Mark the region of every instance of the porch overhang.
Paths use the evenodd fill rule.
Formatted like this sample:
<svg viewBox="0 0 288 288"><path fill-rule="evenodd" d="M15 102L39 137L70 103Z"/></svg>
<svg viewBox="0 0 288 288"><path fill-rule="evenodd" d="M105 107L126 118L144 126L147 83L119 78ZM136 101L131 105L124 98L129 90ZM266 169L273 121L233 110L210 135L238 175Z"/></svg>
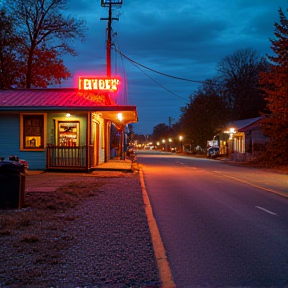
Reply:
<svg viewBox="0 0 288 288"><path fill-rule="evenodd" d="M76 112L91 112L99 114L102 117L107 120L109 120L114 123L117 128L120 129L130 123L134 123L138 121L138 118L136 106L124 106L117 106L88 106L84 107L78 106L80 107L74 106L47 106L43 107L27 106L18 106L0 107L0 111L5 112L58 112L62 111L69 112L73 111ZM121 115L121 117L118 116Z"/></svg>
<svg viewBox="0 0 288 288"><path fill-rule="evenodd" d="M116 109L117 110L103 111L97 113L103 118L110 121L115 125L117 129L124 129L124 127L130 123L134 123L138 121L137 111L136 110L136 106L134 110L132 105L131 109L125 109L123 106L123 109L119 109L118 107L115 107Z"/></svg>

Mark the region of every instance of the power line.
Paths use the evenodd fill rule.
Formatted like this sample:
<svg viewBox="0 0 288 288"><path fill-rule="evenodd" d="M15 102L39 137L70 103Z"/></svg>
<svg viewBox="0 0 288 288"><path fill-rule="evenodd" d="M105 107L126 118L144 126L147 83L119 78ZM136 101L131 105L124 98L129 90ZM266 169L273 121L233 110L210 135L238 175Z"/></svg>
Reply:
<svg viewBox="0 0 288 288"><path fill-rule="evenodd" d="M184 101L184 102L186 105L188 101L189 102L187 99L180 96L175 93L169 89L164 86L160 83L154 79L142 69L138 66L144 66L142 65L137 65L137 62L133 61L130 61L128 57L127 57L116 48L114 44L113 47L114 49L115 47L115 51L119 53L121 57L121 59L125 58L127 59L137 68L144 74L158 85L164 89L178 98ZM119 46L119 44L117 41L117 45ZM124 66L123 62L122 60L122 65Z"/></svg>
<svg viewBox="0 0 288 288"><path fill-rule="evenodd" d="M115 47L114 47L116 52L117 52L125 58L134 64L142 67L158 74L175 79L196 83L200 83L201 84L206 83L206 81L200 81L184 78L171 75L161 72L158 71L141 64L133 60L124 54Z"/></svg>
<svg viewBox="0 0 288 288"><path fill-rule="evenodd" d="M131 63L136 67L143 73L153 81L167 91L180 99L186 101L184 102L186 105L188 101L187 101L188 100L176 94L172 91L167 88L160 83L154 79L149 75L145 72L139 67L134 63Z"/></svg>

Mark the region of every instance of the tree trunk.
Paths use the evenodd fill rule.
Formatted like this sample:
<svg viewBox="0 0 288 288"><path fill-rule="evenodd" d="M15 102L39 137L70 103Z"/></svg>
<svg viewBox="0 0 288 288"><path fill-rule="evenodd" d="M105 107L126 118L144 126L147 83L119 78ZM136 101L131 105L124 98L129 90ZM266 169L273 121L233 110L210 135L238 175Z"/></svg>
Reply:
<svg viewBox="0 0 288 288"><path fill-rule="evenodd" d="M26 80L26 88L29 89L31 88L32 70L32 65L33 57L34 53L35 45L31 45L31 46L29 50L27 65Z"/></svg>

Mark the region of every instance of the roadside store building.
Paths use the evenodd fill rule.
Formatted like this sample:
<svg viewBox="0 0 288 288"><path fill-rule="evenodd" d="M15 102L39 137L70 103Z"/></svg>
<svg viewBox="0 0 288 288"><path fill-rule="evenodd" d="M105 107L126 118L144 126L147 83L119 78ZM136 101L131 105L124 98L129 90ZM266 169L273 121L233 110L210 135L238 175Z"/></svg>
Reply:
<svg viewBox="0 0 288 288"><path fill-rule="evenodd" d="M79 79L79 88L41 89L20 89L0 91L0 157L5 157L16 155L28 162L30 170L60 169L90 170L110 160L110 137L111 125L115 125L118 130L122 134L127 124L138 121L136 106L122 105L117 105L114 100L118 82L110 79Z"/></svg>
<svg viewBox="0 0 288 288"><path fill-rule="evenodd" d="M265 145L270 139L264 135L261 127L261 123L262 117L257 117L248 119L240 120L228 123L226 127L222 131L219 135L220 143L220 154L229 156L230 160L242 162L254 160L258 155L260 151L264 149Z"/></svg>

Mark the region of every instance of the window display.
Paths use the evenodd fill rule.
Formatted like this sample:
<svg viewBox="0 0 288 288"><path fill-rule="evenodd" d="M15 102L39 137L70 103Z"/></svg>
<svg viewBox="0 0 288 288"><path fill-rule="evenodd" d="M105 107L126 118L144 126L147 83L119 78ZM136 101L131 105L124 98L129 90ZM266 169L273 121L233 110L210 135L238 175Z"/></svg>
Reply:
<svg viewBox="0 0 288 288"><path fill-rule="evenodd" d="M60 121L58 123L58 135L59 133L58 144L60 146L65 146L72 147L79 146L79 121L72 121L68 122Z"/></svg>
<svg viewBox="0 0 288 288"><path fill-rule="evenodd" d="M44 120L44 116L42 115L23 115L23 122L24 126L23 131L24 142L23 140L24 148L27 149L39 148L43 147L43 134L44 128L43 130Z"/></svg>

